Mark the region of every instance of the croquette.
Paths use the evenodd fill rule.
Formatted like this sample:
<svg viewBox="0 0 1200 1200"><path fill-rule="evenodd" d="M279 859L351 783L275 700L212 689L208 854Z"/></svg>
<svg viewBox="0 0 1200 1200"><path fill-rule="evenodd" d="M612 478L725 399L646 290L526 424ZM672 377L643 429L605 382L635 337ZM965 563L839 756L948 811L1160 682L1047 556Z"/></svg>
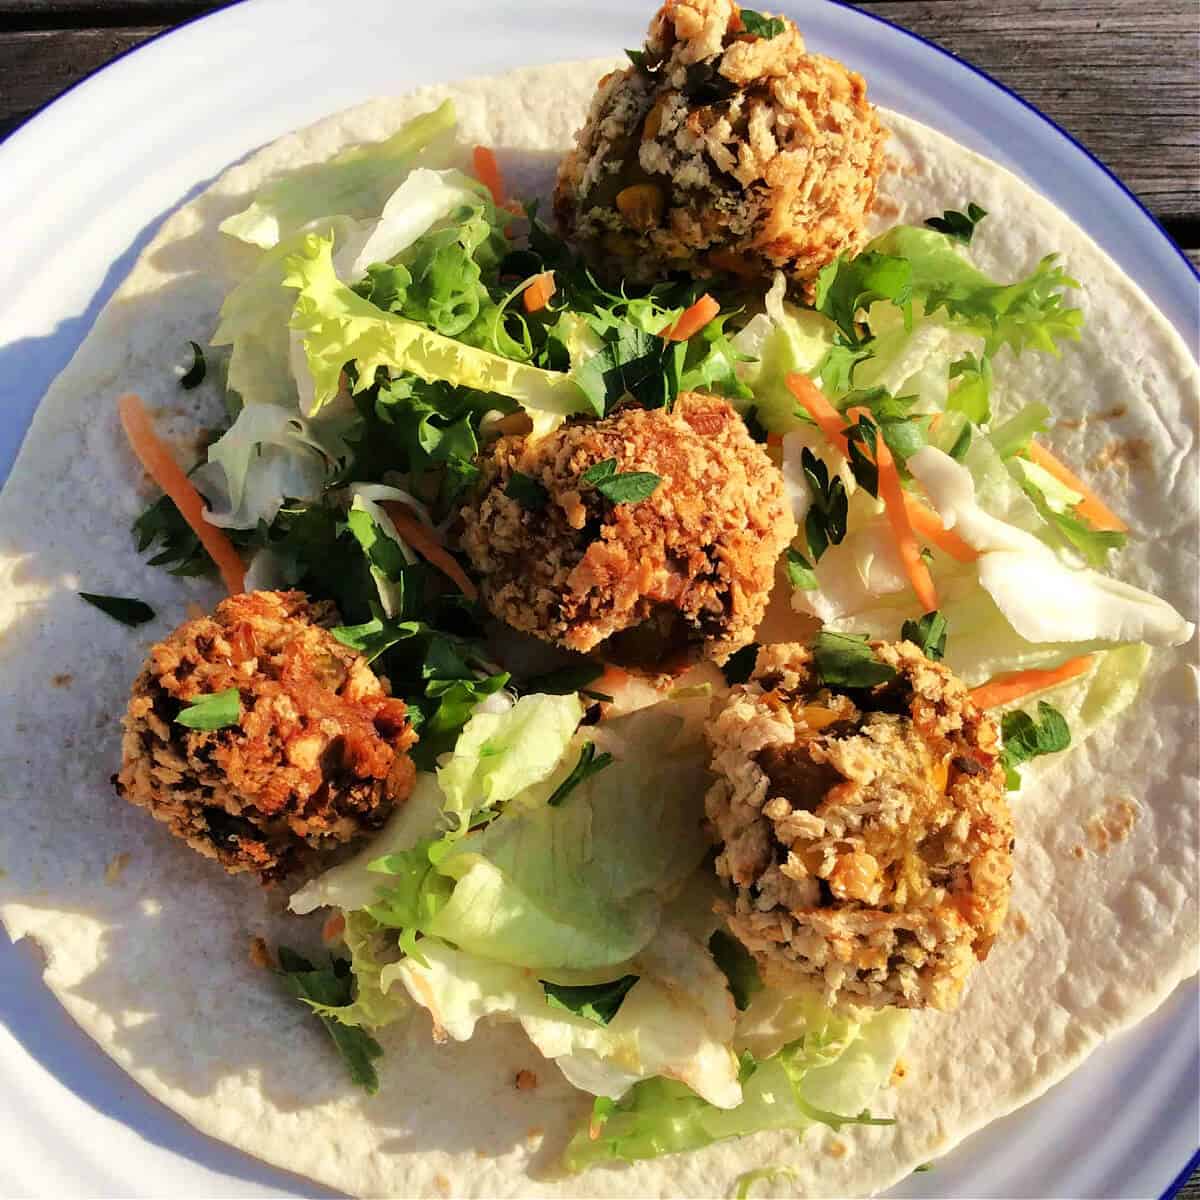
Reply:
<svg viewBox="0 0 1200 1200"><path fill-rule="evenodd" d="M554 203L557 222L604 278L653 283L674 269L696 276L726 273L758 280L782 269L796 290L803 290L825 263L861 248L884 157L886 133L867 97L864 79L832 59L807 52L800 32L784 17L750 33L734 0L667 0L651 22L647 41L635 64L602 78L577 142L560 165Z"/></svg>
<svg viewBox="0 0 1200 1200"><path fill-rule="evenodd" d="M829 1003L952 1009L973 966L985 958L1003 921L1010 893L1013 827L1007 804L996 723L973 703L965 686L942 664L929 661L912 643L873 643L874 655L897 671L896 679L869 689L836 689L821 684L811 650L796 644L763 647L749 682L735 689L706 726L715 781L706 798L706 811L719 843L716 872L732 889L725 916L730 929L756 957L765 980L783 985L815 984Z"/></svg>
<svg viewBox="0 0 1200 1200"><path fill-rule="evenodd" d="M217 860L229 873L252 872L268 883L315 859L317 854L380 827L394 806L407 798L416 776L408 750L417 741L403 701L392 697L361 655L336 640L326 626L337 622L332 604L310 604L303 592L262 592L235 595L221 602L212 615L188 621L151 650L136 681L124 720L123 763L114 781L119 795L144 808L201 854ZM176 718L199 698L236 688L240 694L236 722L211 730L188 728Z"/></svg>
<svg viewBox="0 0 1200 1200"><path fill-rule="evenodd" d="M750 641L764 613L776 562L795 532L782 476L725 399L682 392L670 411L628 408L600 421L568 423L546 437L506 436L494 443L480 459L481 483L475 498L464 508L461 544L479 576L483 600L494 614L509 625L570 650L587 652L599 647L610 661L647 668L702 655L720 661ZM609 459L613 474L651 473L661 481L645 499L617 503L583 475ZM536 500L513 490L514 476L523 475L536 487Z"/></svg>

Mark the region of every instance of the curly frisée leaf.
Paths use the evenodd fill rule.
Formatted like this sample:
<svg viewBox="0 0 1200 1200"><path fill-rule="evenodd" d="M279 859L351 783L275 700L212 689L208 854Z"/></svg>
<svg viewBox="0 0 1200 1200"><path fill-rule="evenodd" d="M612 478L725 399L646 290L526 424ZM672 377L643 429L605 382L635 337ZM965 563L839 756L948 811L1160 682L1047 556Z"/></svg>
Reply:
<svg viewBox="0 0 1200 1200"><path fill-rule="evenodd" d="M429 383L440 379L450 384L508 397L534 412L563 416L587 410L589 402L571 375L543 370L465 344L406 319L382 311L341 282L333 268L331 239L310 235L303 239L299 252L288 257L285 284L299 291L290 326L304 335L303 347L314 384L313 413L333 399L339 389L345 364L355 364L357 392L372 386L378 369L407 372Z"/></svg>
<svg viewBox="0 0 1200 1200"><path fill-rule="evenodd" d="M240 693L236 686L220 692L194 698L190 704L179 712L175 718L175 722L193 730L210 731L237 724L240 716Z"/></svg>

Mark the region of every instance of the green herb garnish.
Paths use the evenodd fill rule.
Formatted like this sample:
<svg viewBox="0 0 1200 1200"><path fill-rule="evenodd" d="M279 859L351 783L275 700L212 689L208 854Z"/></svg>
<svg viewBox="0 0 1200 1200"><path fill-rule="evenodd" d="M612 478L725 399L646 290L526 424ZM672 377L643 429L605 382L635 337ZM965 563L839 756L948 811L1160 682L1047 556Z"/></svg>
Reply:
<svg viewBox="0 0 1200 1200"><path fill-rule="evenodd" d="M801 554L793 548L789 547L786 551L786 571L789 582L794 589L803 590L815 590L819 586L812 564Z"/></svg>
<svg viewBox="0 0 1200 1200"><path fill-rule="evenodd" d="M87 602L114 619L127 626L135 627L154 619L155 613L151 606L139 599L80 592L78 595Z"/></svg>
<svg viewBox="0 0 1200 1200"><path fill-rule="evenodd" d="M744 32L751 36L769 40L785 32L786 24L784 20L776 17L768 17L753 10L743 8L740 14Z"/></svg>
<svg viewBox="0 0 1200 1200"><path fill-rule="evenodd" d="M596 754L595 744L587 741L582 748L578 762L571 772L554 791L547 801L548 805L554 807L560 806L570 793L587 779L601 771L613 762L613 756L609 753Z"/></svg>
<svg viewBox="0 0 1200 1200"><path fill-rule="evenodd" d="M848 508L848 500L842 480L837 475L831 479L825 463L806 447L802 450L801 464L813 498L805 520L805 532L812 563L818 562L828 546L840 544L845 537Z"/></svg>
<svg viewBox="0 0 1200 1200"><path fill-rule="evenodd" d="M732 653L720 668L727 684L732 687L744 683L749 679L753 672L760 647L754 642Z"/></svg>
<svg viewBox="0 0 1200 1200"><path fill-rule="evenodd" d="M868 688L891 682L897 678L897 670L877 658L865 635L839 633L822 631L813 640L813 654L816 671L821 682L829 687L856 688Z"/></svg>
<svg viewBox="0 0 1200 1200"><path fill-rule="evenodd" d="M328 967L316 968L310 961L281 944L278 948L281 981L291 994L307 1004L325 1007L341 1007L352 1003L353 979L349 962L342 959L332 959ZM378 1091L379 1083L373 1060L382 1056L383 1051L378 1042L360 1027L348 1025L322 1013L317 1014L347 1067L352 1082L374 1095Z"/></svg>
<svg viewBox="0 0 1200 1200"><path fill-rule="evenodd" d="M194 730L210 731L237 724L240 717L240 693L236 686L220 692L197 697L175 717L175 722Z"/></svg>
<svg viewBox="0 0 1200 1200"><path fill-rule="evenodd" d="M550 497L546 489L538 480L522 472L514 471L505 487L505 495L517 501L526 511L538 511L544 508Z"/></svg>
<svg viewBox="0 0 1200 1200"><path fill-rule="evenodd" d="M545 994L547 1003L550 1007L566 1011L602 1026L608 1026L617 1013L627 994L639 980L639 976L630 974L602 984L583 986L566 986L539 979Z"/></svg>
<svg viewBox="0 0 1200 1200"><path fill-rule="evenodd" d="M738 939L723 930L717 930L710 937L708 947L714 961L726 977L736 1007L740 1012L745 1010L754 994L764 987L754 958Z"/></svg>
<svg viewBox="0 0 1200 1200"><path fill-rule="evenodd" d="M947 620L937 610L924 614L918 621L906 620L901 627L901 638L911 642L923 651L926 657L932 660L941 660L944 655L947 633Z"/></svg>
<svg viewBox="0 0 1200 1200"><path fill-rule="evenodd" d="M986 211L973 202L969 202L966 213L946 209L942 216L929 218L923 223L928 227L965 245L970 243L979 222L988 215Z"/></svg>
<svg viewBox="0 0 1200 1200"><path fill-rule="evenodd" d="M581 476L581 482L593 486L611 502L615 504L639 502L648 498L657 488L662 479L654 473L642 471L622 473L616 471L616 458L610 458L596 464L584 471Z"/></svg>
<svg viewBox="0 0 1200 1200"><path fill-rule="evenodd" d="M1001 724L1003 747L1000 761L1005 771L1007 789L1011 791L1020 788L1020 777L1015 768L1020 764L1041 756L1067 749L1071 743L1070 727L1060 712L1044 701L1039 701L1037 720L1021 709L1004 713Z"/></svg>

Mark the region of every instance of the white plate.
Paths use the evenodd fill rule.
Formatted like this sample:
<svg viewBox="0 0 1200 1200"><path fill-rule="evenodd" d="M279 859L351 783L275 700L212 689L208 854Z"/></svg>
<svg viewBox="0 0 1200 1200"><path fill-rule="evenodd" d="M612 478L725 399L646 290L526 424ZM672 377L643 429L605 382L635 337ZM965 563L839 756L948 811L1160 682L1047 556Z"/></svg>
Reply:
<svg viewBox="0 0 1200 1200"><path fill-rule="evenodd" d="M6 233L0 276L0 480L8 470L33 409L161 219L228 164L277 135L374 95L540 62L589 57L640 41L651 0L605 0L604 4L517 0L482 7L476 0L442 0L413 8L387 0L247 0L156 40L80 84L0 145L0 226ZM42 1196L329 1195L195 1133L139 1089L73 1025L42 986L32 955L0 942L0 1194ZM1160 1196L1169 1191L1195 1152L1200 1121L1200 1057L1194 980L1148 1021L1111 1043L1042 1099L994 1125L891 1193L908 1197ZM1003 88L933 46L868 15L824 1L776 2L796 17L813 48L844 60L867 75L874 100L924 121L1021 174L1084 227L1143 288L1191 345L1196 343L1196 278L1182 256L1125 188L1068 136Z"/></svg>

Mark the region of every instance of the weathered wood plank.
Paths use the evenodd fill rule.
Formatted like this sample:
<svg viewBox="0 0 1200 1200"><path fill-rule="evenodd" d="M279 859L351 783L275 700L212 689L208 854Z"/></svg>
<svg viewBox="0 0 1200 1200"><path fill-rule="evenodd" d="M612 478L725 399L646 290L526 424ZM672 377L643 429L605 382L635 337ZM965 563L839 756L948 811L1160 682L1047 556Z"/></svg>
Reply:
<svg viewBox="0 0 1200 1200"><path fill-rule="evenodd" d="M1161 219L1200 216L1200 182L1196 170L1196 147L1200 140L1200 72L1196 69L1198 9L1194 0L1026 0L1021 5L943 2L939 0L873 1L858 6L914 31L986 71L1058 122L1112 169Z"/></svg>

